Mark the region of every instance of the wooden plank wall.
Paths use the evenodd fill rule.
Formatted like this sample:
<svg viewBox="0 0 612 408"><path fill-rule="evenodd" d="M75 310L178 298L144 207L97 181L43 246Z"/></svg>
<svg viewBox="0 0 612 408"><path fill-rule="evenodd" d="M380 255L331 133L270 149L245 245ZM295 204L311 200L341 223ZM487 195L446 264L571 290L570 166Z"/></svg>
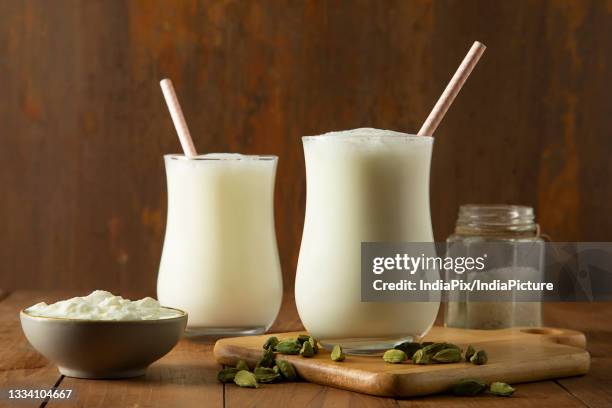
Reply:
<svg viewBox="0 0 612 408"><path fill-rule="evenodd" d="M174 81L199 150L279 154L276 200L276 226L286 285L291 290L299 246L305 199L304 168L300 136L370 125L415 133L473 40L485 42L489 49L437 132L431 180L432 217L437 240L451 233L459 204L471 202L517 203L535 206L543 230L556 240L610 240L612 236L612 191L609 180L612 173L612 111L608 98L611 75L612 2L608 0L493 1L489 0L351 1L133 1L5 0L0 3L0 187L0 231L1 287L138 289L153 294L165 223L165 184L162 154L180 150L157 81L167 75Z"/></svg>

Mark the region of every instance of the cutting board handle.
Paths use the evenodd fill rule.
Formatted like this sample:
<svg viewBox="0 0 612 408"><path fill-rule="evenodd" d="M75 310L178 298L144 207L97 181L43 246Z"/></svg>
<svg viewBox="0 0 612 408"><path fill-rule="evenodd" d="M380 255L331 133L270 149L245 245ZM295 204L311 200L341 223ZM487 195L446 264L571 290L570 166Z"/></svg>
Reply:
<svg viewBox="0 0 612 408"><path fill-rule="evenodd" d="M535 336L541 336L541 338L555 343L586 349L586 338L584 334L580 332L568 329L545 327L524 327L522 328L514 328L522 333L523 333Z"/></svg>

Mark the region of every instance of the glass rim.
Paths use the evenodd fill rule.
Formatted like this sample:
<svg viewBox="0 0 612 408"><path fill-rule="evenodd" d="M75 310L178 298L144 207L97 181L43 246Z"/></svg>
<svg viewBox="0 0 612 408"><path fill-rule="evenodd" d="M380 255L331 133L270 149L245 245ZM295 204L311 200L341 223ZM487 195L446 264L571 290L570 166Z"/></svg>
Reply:
<svg viewBox="0 0 612 408"><path fill-rule="evenodd" d="M277 161L279 156L273 155L259 155L237 154L227 154L227 156L221 157L206 157L206 156L218 154L219 153L208 153L206 154L198 155L192 158L189 158L183 154L165 154L162 156L166 159L170 159L184 161L253 161Z"/></svg>
<svg viewBox="0 0 612 408"><path fill-rule="evenodd" d="M305 136L301 137L302 141L323 140L331 139L340 141L355 141L394 140L428 142L433 142L435 137L429 136L423 136L411 134L396 132L392 134L374 134L370 135L366 134L338 134L335 132L331 132L326 134Z"/></svg>

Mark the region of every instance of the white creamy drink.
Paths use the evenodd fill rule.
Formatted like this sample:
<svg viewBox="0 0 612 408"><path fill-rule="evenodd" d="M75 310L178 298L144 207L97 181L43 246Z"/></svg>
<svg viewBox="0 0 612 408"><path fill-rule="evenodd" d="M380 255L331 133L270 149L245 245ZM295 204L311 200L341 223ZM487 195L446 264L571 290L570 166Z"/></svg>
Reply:
<svg viewBox="0 0 612 408"><path fill-rule="evenodd" d="M417 340L431 328L437 314L440 302L361 302L361 269L360 242L433 242L429 203L429 173L433 138L373 129L357 129L303 138L306 164L307 194L305 222L296 278L295 293L299 314L306 329L326 346L339 344L353 352L368 352L392 347L394 342L407 339Z"/></svg>
<svg viewBox="0 0 612 408"><path fill-rule="evenodd" d="M181 155L165 155L168 190L168 214L165 239L158 280L158 298L162 304L179 308L188 312L188 331L205 334L234 334L263 332L272 324L279 310L282 296L282 281L274 226L273 203L275 176L277 160L276 156L249 156L234 154L207 154L188 159Z"/></svg>

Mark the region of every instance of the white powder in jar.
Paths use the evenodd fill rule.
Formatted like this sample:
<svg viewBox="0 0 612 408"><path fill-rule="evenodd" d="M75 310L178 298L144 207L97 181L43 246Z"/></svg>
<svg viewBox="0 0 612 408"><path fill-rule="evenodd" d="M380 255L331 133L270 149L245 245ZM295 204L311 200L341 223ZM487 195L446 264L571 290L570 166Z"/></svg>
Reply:
<svg viewBox="0 0 612 408"><path fill-rule="evenodd" d="M76 297L51 304L43 302L33 305L24 311L33 316L88 320L124 321L129 320L152 320L172 318L183 315L179 311L163 307L155 299L148 297L134 301L117 296L107 291L95 290L89 295L82 297Z"/></svg>
<svg viewBox="0 0 612 408"><path fill-rule="evenodd" d="M470 291L456 291L453 295L452 300L458 299L461 301L449 301L446 308L445 326L472 329L499 329L522 326L533 327L542 325L541 302L514 301L517 292L509 291L487 291L486 299L493 299L497 301L484 301L484 295L480 294L479 300L470 300ZM470 272L466 274L466 279L470 282L477 279L485 283L490 283L496 280L505 281L510 278L525 281L542 282L542 271L532 267L511 266L490 269L476 272Z"/></svg>

